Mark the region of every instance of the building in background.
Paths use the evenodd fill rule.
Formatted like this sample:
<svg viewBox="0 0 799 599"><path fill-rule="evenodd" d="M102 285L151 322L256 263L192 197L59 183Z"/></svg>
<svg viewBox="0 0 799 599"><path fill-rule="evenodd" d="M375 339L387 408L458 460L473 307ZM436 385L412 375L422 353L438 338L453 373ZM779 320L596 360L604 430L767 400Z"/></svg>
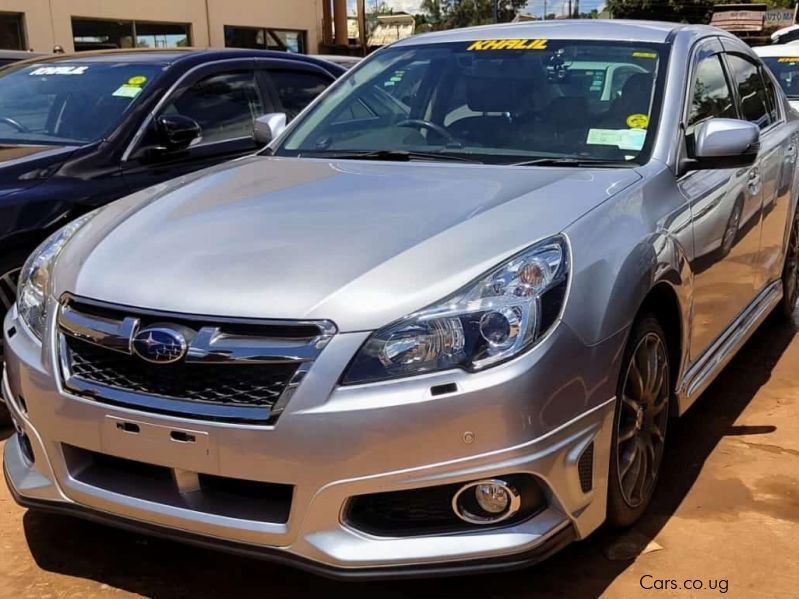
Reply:
<svg viewBox="0 0 799 599"><path fill-rule="evenodd" d="M376 48L387 45L414 35L415 29L415 20L414 16L403 12L393 13L395 14L377 16L375 26L369 33L369 37L368 44L369 48Z"/></svg>
<svg viewBox="0 0 799 599"><path fill-rule="evenodd" d="M8 0L0 0L0 49L28 49L49 52L56 46L62 46L66 52L110 48L146 47L150 48L194 46L262 48L305 53L316 53L322 34L322 0Z"/></svg>
<svg viewBox="0 0 799 599"><path fill-rule="evenodd" d="M751 45L760 45L767 44L770 40L776 43L785 43L799 38L793 27L797 20L797 7L770 9L767 3L732 3L718 4L713 7L713 12L710 24L734 33Z"/></svg>

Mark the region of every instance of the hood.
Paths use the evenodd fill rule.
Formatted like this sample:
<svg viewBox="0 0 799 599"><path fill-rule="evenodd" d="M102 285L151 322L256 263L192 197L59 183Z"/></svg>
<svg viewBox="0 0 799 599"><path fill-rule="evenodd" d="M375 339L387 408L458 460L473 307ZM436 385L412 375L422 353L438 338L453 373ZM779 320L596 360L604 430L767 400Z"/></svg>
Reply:
<svg viewBox="0 0 799 599"><path fill-rule="evenodd" d="M530 168L417 162L404 163L251 157L126 198L102 212L69 243L56 268L56 293L70 291L84 297L145 308L206 315L290 319L331 319L343 331L372 330L444 297L508 257L540 239L556 234L580 216L641 177L633 169Z"/></svg>
<svg viewBox="0 0 799 599"><path fill-rule="evenodd" d="M26 145L0 144L0 197L13 193L47 179L60 165L64 163L76 149L76 146Z"/></svg>

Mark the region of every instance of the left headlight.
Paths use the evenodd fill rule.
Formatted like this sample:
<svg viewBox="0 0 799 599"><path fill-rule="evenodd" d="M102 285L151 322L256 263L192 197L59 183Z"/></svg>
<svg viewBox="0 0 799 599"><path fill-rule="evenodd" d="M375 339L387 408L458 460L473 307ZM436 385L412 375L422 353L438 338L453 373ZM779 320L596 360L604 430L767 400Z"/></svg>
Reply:
<svg viewBox="0 0 799 599"><path fill-rule="evenodd" d="M18 284L17 307L20 316L32 332L40 339L43 335L46 319L47 299L51 291L52 269L59 255L71 237L84 225L98 213L97 209L69 223L55 232L34 250L25 263L21 271Z"/></svg>
<svg viewBox="0 0 799 599"><path fill-rule="evenodd" d="M345 374L342 384L358 384L455 368L478 371L507 360L529 349L557 320L565 298L569 271L568 248L564 237L558 236L540 242L521 252L444 300L377 331L369 338L356 355Z"/></svg>

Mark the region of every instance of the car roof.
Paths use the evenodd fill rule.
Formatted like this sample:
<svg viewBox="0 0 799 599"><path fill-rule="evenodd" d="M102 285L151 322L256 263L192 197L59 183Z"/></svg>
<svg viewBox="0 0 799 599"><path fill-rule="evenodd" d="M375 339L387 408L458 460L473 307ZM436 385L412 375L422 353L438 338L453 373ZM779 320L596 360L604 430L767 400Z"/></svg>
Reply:
<svg viewBox="0 0 799 599"><path fill-rule="evenodd" d="M4 50L0 49L0 59L16 59L20 60L27 59L35 57L44 56L44 54L21 50Z"/></svg>
<svg viewBox="0 0 799 599"><path fill-rule="evenodd" d="M424 34L397 42L394 46L471 41L485 39L536 39L549 38L583 40L613 40L652 43L663 43L679 31L689 31L695 35L701 34L712 35L730 35L725 31L709 26L651 21L588 19L575 20L565 19L489 25Z"/></svg>
<svg viewBox="0 0 799 599"><path fill-rule="evenodd" d="M75 63L112 63L127 62L139 64L147 63L166 66L186 63L189 66L219 60L238 58L263 58L270 59L291 60L313 64L324 67L328 72L338 68L343 72L342 68L329 62L301 54L279 51L252 49L220 48L199 49L195 48L149 49L103 50L41 56L37 61L52 63L64 62Z"/></svg>
<svg viewBox="0 0 799 599"><path fill-rule="evenodd" d="M799 56L799 44L782 44L778 45L762 46L752 48L758 56L765 57L774 57L787 56L794 57Z"/></svg>

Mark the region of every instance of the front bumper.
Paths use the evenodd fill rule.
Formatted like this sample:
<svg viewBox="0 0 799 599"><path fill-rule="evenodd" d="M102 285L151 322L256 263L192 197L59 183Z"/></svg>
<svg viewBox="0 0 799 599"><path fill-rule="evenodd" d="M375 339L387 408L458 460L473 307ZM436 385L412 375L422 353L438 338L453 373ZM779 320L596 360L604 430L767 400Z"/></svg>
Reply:
<svg viewBox="0 0 799 599"><path fill-rule="evenodd" d="M366 334L343 334L331 341L275 426L234 425L156 415L98 403L65 392L55 374L54 341L40 345L11 311L5 322L7 365L2 384L4 397L19 432L28 439L34 460L27 459L17 436L6 444L3 467L12 494L21 505L67 512L129 528L289 563L326 575L358 578L474 572L523 566L542 559L574 538L583 538L601 524L605 516L607 469L613 411L612 386L616 338L594 348L585 348L565 326L559 326L541 346L517 360L478 375L449 372L395 382L348 388L336 388L336 380ZM547 507L528 520L501 527L427 536L379 537L354 529L344 518L348 499L357 495L449 484L519 473L531 473L541 482L547 496ZM142 499L76 476L65 456L68 446L172 469L294 486L288 521L274 522L221 515L170 503ZM156 433L175 429L191 431L204 439L200 449L158 438ZM580 372L553 378L555 348L583 366ZM593 446L591 490L582 489L577 462L588 446ZM122 420L135 422L154 435L131 437L114 425ZM454 381L459 391L442 397L429 397L429 387ZM541 397L531 397L529 389L539 389ZM576 404L576 417L566 417Z"/></svg>

